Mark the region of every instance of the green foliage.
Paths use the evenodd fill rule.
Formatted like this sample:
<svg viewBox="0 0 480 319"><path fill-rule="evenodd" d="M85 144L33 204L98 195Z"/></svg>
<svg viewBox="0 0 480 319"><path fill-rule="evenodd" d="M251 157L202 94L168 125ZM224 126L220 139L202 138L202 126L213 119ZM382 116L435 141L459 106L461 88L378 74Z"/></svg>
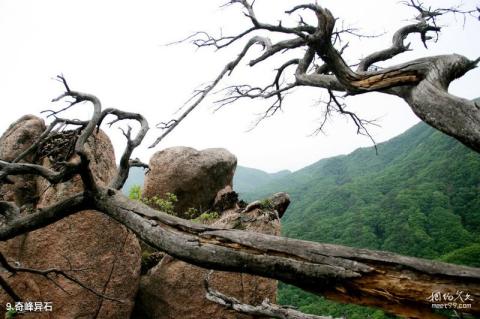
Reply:
<svg viewBox="0 0 480 319"><path fill-rule="evenodd" d="M194 219L197 215L198 217L200 213L198 209L191 207L190 208L189 207L185 213L187 219Z"/></svg>
<svg viewBox="0 0 480 319"><path fill-rule="evenodd" d="M253 192L244 194L246 199L263 198L277 191L287 191L290 195L292 203L282 219L283 235L294 238L366 248L390 251L408 255L479 266L480 254L480 156L453 139L420 123L398 137L378 145L379 155L371 148L357 150L350 154L322 160L310 166L264 185ZM350 310L348 318L367 317L362 311L332 303L323 299L313 299L300 291L283 285L279 292L280 303L288 303L317 314L338 316ZM370 317L385 318L383 314L370 312Z"/></svg>
<svg viewBox="0 0 480 319"><path fill-rule="evenodd" d="M138 185L133 185L129 191L129 198L131 199L140 201L153 208L172 215L177 215L174 210L175 204L178 200L177 195L170 193L166 193L164 198L156 196L149 198L143 197L141 187ZM191 207L186 211L184 215L186 219L191 219L197 222L207 222L212 221L219 218L219 213L215 212L205 212L201 214L196 208Z"/></svg>
<svg viewBox="0 0 480 319"><path fill-rule="evenodd" d="M370 318L378 319L397 318L385 314L383 311L355 305L346 305L330 301L324 298L304 291L296 287L280 283L279 287L278 300L279 303L285 305L293 305L299 308L298 310L308 314L321 315L325 315L327 314L336 318L343 317L351 319L361 319Z"/></svg>
<svg viewBox="0 0 480 319"><path fill-rule="evenodd" d="M260 207L263 209L269 210L273 210L274 208L274 206L270 199L267 198L260 201Z"/></svg>
<svg viewBox="0 0 480 319"><path fill-rule="evenodd" d="M142 251L141 262L141 273L142 275L146 274L149 270L155 266L160 262L164 255L164 254L157 251L152 251L148 248L146 248L146 249Z"/></svg>
<svg viewBox="0 0 480 319"><path fill-rule="evenodd" d="M448 262L451 263L467 265L473 267L480 267L480 244L472 244L472 245L452 251L439 258L440 261Z"/></svg>
<svg viewBox="0 0 480 319"><path fill-rule="evenodd" d="M150 198L142 198L142 201L146 204L154 208L166 213L173 215L175 215L174 208L175 204L178 200L175 194L170 193L166 193L164 198L163 198L159 196L154 196Z"/></svg>
<svg viewBox="0 0 480 319"><path fill-rule="evenodd" d="M142 188L144 184L145 174L145 169L141 167L131 167L129 171L129 175L122 188L122 192L126 195L129 195L129 192L132 187L133 186L138 185Z"/></svg>
<svg viewBox="0 0 480 319"><path fill-rule="evenodd" d="M8 319L14 318L17 317L18 313L17 312L14 308L12 308L5 313L5 318Z"/></svg>
<svg viewBox="0 0 480 319"><path fill-rule="evenodd" d="M143 252L142 250L141 261L141 273L144 274L147 272L143 270L148 267L150 257L152 254L152 252L145 250Z"/></svg>
<svg viewBox="0 0 480 319"><path fill-rule="evenodd" d="M129 192L128 196L130 199L137 200L141 200L142 198L142 189L140 185L132 185L129 190Z"/></svg>
<svg viewBox="0 0 480 319"><path fill-rule="evenodd" d="M153 208L172 215L176 215L174 211L175 204L178 200L177 195L170 193L166 193L165 196L166 197L154 196L150 198L143 197L141 187L138 185L133 185L129 191L129 198L135 200L140 201Z"/></svg>
<svg viewBox="0 0 480 319"><path fill-rule="evenodd" d="M202 223L214 221L220 217L219 213L218 213L214 211L210 212L205 212L198 216L197 218L193 219L193 221Z"/></svg>

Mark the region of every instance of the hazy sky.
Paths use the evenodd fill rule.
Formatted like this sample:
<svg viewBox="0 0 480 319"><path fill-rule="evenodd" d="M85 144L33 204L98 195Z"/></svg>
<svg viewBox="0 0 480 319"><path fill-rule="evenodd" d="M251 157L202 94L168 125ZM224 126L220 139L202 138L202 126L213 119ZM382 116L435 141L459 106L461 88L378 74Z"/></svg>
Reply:
<svg viewBox="0 0 480 319"><path fill-rule="evenodd" d="M0 130L5 130L9 123L27 113L39 115L41 110L54 107L49 101L61 93L63 88L51 78L60 73L66 75L72 89L97 95L105 107L115 107L144 114L152 127L143 146L133 154L147 161L152 152L174 145L184 145L201 149L209 147L225 147L238 156L240 164L273 172L282 169L295 170L325 157L348 153L357 148L372 145L367 138L355 135L354 124L336 116L330 120L326 135L309 136L319 124L321 109L316 101L327 95L322 90L305 88L298 89L286 99L283 112L268 120L252 131L247 132L258 113L263 112L268 105L265 101L236 103L214 113L215 96L205 102L153 151L146 147L161 133L153 127L157 122L170 120L176 111L198 86L211 80L241 50L241 44L223 52L206 49L198 50L187 44L168 46L163 44L180 39L198 30L229 34L249 25L239 6L219 8L223 1L185 1L53 0L0 0ZM371 52L389 45L393 30L408 23L415 13L394 0L332 1L324 0L321 5L330 8L335 16L367 33L386 33L381 38L352 40L346 54L351 63ZM405 103L398 98L379 94L369 94L347 99L350 108L366 119L378 118L379 128L372 127L371 132L379 143L401 133L418 121ZM395 58L395 63L425 55L459 53L473 59L480 55L480 45L478 39L480 22L472 20L463 25L463 19L451 17L438 42L431 43L428 52L421 44L418 37L409 37L414 51ZM245 64L261 50L256 47L226 83L247 83L251 78L268 81L273 78L275 65L266 62L257 69L251 69ZM282 0L256 0L257 15L262 20L274 23L283 16L283 11L302 1ZM468 98L480 97L480 71L475 69L451 86L452 93ZM77 106L70 114L75 117L88 118L92 108L86 104ZM109 131L118 152L124 147L124 140L117 128ZM447 7L452 1L435 1L430 4ZM465 7L478 5L478 1L464 1ZM284 56L275 61L286 61L288 57Z"/></svg>

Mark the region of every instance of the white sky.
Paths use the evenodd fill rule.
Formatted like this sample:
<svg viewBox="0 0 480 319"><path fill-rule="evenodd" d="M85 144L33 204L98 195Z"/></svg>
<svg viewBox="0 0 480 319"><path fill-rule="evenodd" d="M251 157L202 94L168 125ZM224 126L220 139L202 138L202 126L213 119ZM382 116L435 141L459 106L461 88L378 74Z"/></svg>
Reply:
<svg viewBox="0 0 480 319"><path fill-rule="evenodd" d="M249 25L238 5L222 9L220 1L90 0L0 0L0 131L5 130L9 123L27 113L39 115L41 110L54 107L49 101L62 92L62 86L51 78L63 72L72 89L97 95L102 101L104 107L113 107L144 114L152 127L144 143L134 154L146 161L155 150L175 145L185 145L200 149L211 147L225 147L237 156L241 165L263 169L271 172L283 169L296 170L325 157L348 153L359 147L370 146L371 142L366 137L356 136L354 124L336 116L329 123L326 135L309 136L319 123L321 109L313 103L326 94L320 90L303 88L286 98L283 112L268 120L252 131L247 132L256 116L268 107L266 102L239 102L214 113L213 98L206 101L153 151L146 147L161 133L153 127L158 122L172 119L174 113L200 84L210 81L240 50L241 44L223 52L215 52L209 49L197 50L192 45L163 46L199 30L207 30L217 35L221 27L225 35ZM347 52L351 62L375 50L388 46L393 32L414 16L414 12L392 0L337 1L325 0L320 5L330 8L334 15L361 29L366 33L387 33L379 39L352 40ZM350 108L366 119L379 118L380 128L371 127L371 132L378 142L394 137L419 121L405 103L397 98L379 93L347 98ZM449 27L444 29L437 44L431 43L428 51L424 49L417 37L411 37L413 51L396 58L394 63L425 55L460 53L472 59L480 55L478 32L480 23L471 19L463 28L463 18L449 19ZM245 64L261 51L256 47L226 83L247 83L251 78L269 81L273 78L275 65L268 62L252 70ZM257 16L262 20L274 23L282 16L283 11L302 1L273 0L256 0ZM467 98L480 97L480 71L475 69L451 86L451 92ZM117 149L117 159L125 142L118 129L112 129L110 134ZM87 104L78 106L70 115L85 118L89 116L91 109ZM430 3L440 6L447 6L453 2L437 0ZM466 7L478 5L478 1L464 1ZM283 56L275 61L286 61L289 57Z"/></svg>

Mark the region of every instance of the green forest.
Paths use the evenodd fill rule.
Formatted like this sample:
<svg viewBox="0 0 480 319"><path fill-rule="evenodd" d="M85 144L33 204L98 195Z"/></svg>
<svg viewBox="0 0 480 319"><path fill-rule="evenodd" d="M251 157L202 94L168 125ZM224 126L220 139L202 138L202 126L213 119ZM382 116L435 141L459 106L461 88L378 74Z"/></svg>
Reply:
<svg viewBox="0 0 480 319"><path fill-rule="evenodd" d="M280 191L288 192L293 201L282 219L282 236L314 241L395 252L400 254L480 267L480 156L453 139L421 122L404 133L388 141L377 145L378 155L373 147L358 149L350 154L321 160L296 172L284 171L272 174L256 169L238 166L234 178L234 188L246 202L263 198ZM371 318L375 319L392 318L381 311L353 305L338 304L288 285L280 284L278 303L298 307L302 312L339 317L344 316L350 319ZM126 185L143 184L143 174L141 169L135 169Z"/></svg>
<svg viewBox="0 0 480 319"><path fill-rule="evenodd" d="M284 236L320 242L389 251L412 256L480 267L480 156L453 139L431 128L421 122L394 139L378 145L378 156L373 147L358 149L350 154L321 160L301 170L275 178L253 189L237 187L244 199L253 200L280 191L287 191L293 200L282 221L282 231ZM295 306L308 313L337 316L346 316L350 319L361 318L390 318L381 311L354 306L338 305L290 286L280 285L279 303ZM251 176L251 184L255 186L255 178Z"/></svg>

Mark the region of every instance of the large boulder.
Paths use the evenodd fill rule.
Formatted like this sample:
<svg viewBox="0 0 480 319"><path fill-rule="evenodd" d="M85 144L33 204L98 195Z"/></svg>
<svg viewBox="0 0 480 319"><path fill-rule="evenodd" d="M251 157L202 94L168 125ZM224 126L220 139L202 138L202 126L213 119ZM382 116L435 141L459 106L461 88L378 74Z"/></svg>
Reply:
<svg viewBox="0 0 480 319"><path fill-rule="evenodd" d="M37 140L46 128L43 120L33 115L25 115L10 125L9 127L0 138L0 160L9 161L13 160ZM0 200L10 201L15 202L17 206L32 205L37 201L36 194L37 196L36 188L35 177L27 175L25 176L13 176L9 178L13 184L0 183ZM34 160L34 155L29 155L21 162L30 162Z"/></svg>
<svg viewBox="0 0 480 319"><path fill-rule="evenodd" d="M150 171L146 177L143 194L147 198L151 198L155 196L164 197L166 193L172 193L176 195L178 200L175 205L174 212L181 217L197 217L185 215L185 212L190 208L194 208L199 212L205 211L211 208L214 202L217 193L227 185L231 186L237 162L236 157L225 149L215 148L198 151L192 148L186 147L172 147L158 152L153 155L149 163Z"/></svg>
<svg viewBox="0 0 480 319"><path fill-rule="evenodd" d="M138 318L159 319L188 318L208 319L212 318L235 319L239 318L243 319L252 318L251 316L242 315L210 301L205 297L206 293L204 282L208 270L191 265L167 255L141 279L140 288L137 297L135 314ZM212 288L250 304L258 305L266 298L275 303L276 298L277 281L247 274L214 271L210 278L209 284ZM243 212L239 209L232 209L224 212L220 218L211 225L215 227L222 227L240 229L274 235L280 235L280 222L276 211L259 207Z"/></svg>
<svg viewBox="0 0 480 319"><path fill-rule="evenodd" d="M25 115L10 125L0 138L0 159L7 161L12 161L20 154L35 142L46 128L43 120L33 115ZM32 160L34 156L31 155L26 158Z"/></svg>
<svg viewBox="0 0 480 319"><path fill-rule="evenodd" d="M106 186L113 177L116 171L116 165L113 147L109 138L103 131L102 130L90 137L85 147L85 151L90 159L90 166L95 180L99 185ZM39 193L38 207L44 207L51 205L61 199L79 192L83 189L81 177L77 175L70 180L56 185L52 185L43 179L38 178L37 186ZM55 142L42 144L43 149L39 151L37 156L42 165L50 168L56 166L51 160L64 161L66 156L70 161L74 161L76 156L74 157L64 154L64 147L56 152L56 148L51 145L52 143L65 144L74 144L75 140L71 142L63 141L61 136L65 136L65 139L76 139L75 131L68 131L64 133L55 135L50 139ZM54 151L47 151L44 149L54 149Z"/></svg>
<svg viewBox="0 0 480 319"><path fill-rule="evenodd" d="M15 238L1 245L1 250L10 262L14 262L24 267L39 269L58 268L78 280L84 287L79 285L60 275L50 275L51 280L38 275L20 273L8 278L8 282L24 300L35 301L50 301L53 305L53 312L31 313L25 317L35 318L129 318L132 311L140 277L141 252L137 238L122 225L102 213L90 210L77 213L46 227ZM102 131L89 139L86 150L92 160L90 164L96 182L104 186L109 182L116 170L113 148L108 138ZM53 185L40 178L36 179L37 199L36 207L45 207L81 190L82 186L81 179L77 176L69 182ZM56 157L52 155L38 160L47 166L56 166L50 161ZM0 296L0 303L4 305L9 299L3 292ZM8 145L2 144L0 149L8 152ZM84 288L86 287L98 293L98 295Z"/></svg>

